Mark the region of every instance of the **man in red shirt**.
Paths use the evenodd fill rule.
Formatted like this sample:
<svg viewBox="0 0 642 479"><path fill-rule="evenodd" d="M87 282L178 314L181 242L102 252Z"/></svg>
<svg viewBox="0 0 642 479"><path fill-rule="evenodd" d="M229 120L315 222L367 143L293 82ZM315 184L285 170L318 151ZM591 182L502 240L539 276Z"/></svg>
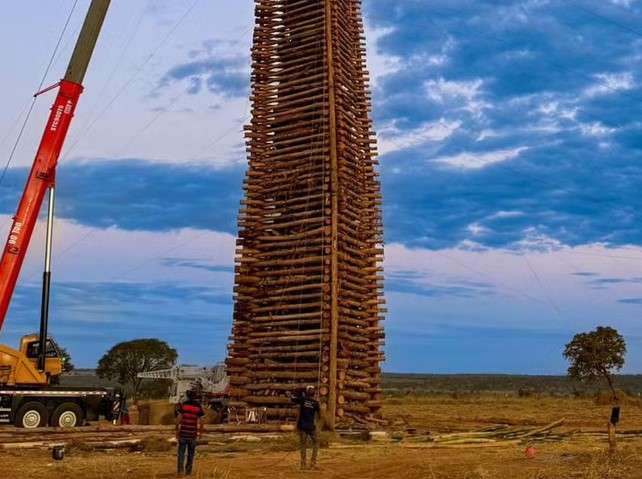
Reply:
<svg viewBox="0 0 642 479"><path fill-rule="evenodd" d="M197 399L196 391L190 390L187 393L187 401L178 405L177 409L176 432L176 438L178 442L177 467L178 474L186 473L189 476L192 472L193 464L196 448L197 440L202 434L204 427L204 422L203 417L205 414L200 404ZM187 451L187 460L185 463L185 454Z"/></svg>

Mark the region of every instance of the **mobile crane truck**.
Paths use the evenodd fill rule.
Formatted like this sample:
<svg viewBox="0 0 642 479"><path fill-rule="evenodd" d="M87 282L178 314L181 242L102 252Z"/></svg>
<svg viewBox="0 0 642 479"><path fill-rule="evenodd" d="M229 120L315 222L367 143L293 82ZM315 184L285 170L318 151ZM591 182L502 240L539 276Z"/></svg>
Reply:
<svg viewBox="0 0 642 479"><path fill-rule="evenodd" d="M39 333L22 337L18 351L0 344L0 422L13 424L18 427L33 428L48 426L65 427L81 426L87 420L97 420L101 415L109 419L115 396L114 390L103 388L63 387L58 385L58 379L63 370L63 360L55 341L47 335L51 276L51 255L53 227L56 166L83 87L82 83L111 0L92 0L64 78L58 83L35 94L35 96L59 88L54 102L7 240L0 262L0 331L3 324L45 195L48 191L48 209L40 325Z"/></svg>

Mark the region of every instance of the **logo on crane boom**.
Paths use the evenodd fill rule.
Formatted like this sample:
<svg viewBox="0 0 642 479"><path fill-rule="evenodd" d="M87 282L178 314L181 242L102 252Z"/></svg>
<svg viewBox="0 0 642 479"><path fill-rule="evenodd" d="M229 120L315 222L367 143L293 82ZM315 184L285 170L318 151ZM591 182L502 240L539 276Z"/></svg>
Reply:
<svg viewBox="0 0 642 479"><path fill-rule="evenodd" d="M23 227L23 222L16 221L11 229L9 237L7 242L9 247L10 252L14 253L18 251L17 245L19 237Z"/></svg>
<svg viewBox="0 0 642 479"><path fill-rule="evenodd" d="M73 108L73 102L68 98L65 105L58 105L56 109L55 115L52 121L52 125L51 126L50 131L56 131L60 123L63 114L70 114Z"/></svg>

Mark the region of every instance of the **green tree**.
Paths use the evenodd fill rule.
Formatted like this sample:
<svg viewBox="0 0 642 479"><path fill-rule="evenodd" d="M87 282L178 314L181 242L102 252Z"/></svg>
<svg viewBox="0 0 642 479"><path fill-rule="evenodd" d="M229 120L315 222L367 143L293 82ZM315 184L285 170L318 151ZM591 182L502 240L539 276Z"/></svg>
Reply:
<svg viewBox="0 0 642 479"><path fill-rule="evenodd" d="M178 353L165 342L157 339L137 339L132 341L122 342L112 347L99 361L96 373L100 378L117 379L120 383L129 387L134 400L138 397L143 379L137 377L138 373L153 370L169 368L175 365Z"/></svg>
<svg viewBox="0 0 642 479"><path fill-rule="evenodd" d="M602 379L606 381L612 393L614 400L618 400L613 379L614 372L621 370L625 363L626 345L624 338L613 328L599 326L594 331L576 334L566 346L563 355L569 362L568 375L572 378L584 382L593 383Z"/></svg>
<svg viewBox="0 0 642 479"><path fill-rule="evenodd" d="M75 367L72 362L71 356L67 349L59 346L58 348L59 348L60 357L62 364L63 372L69 372L75 369Z"/></svg>

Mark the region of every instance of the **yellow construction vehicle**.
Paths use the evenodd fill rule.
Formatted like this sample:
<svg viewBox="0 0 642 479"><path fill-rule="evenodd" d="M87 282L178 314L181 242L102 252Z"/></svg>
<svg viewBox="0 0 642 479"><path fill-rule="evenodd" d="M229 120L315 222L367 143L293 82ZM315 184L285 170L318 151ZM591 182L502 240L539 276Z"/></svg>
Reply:
<svg viewBox="0 0 642 479"><path fill-rule="evenodd" d="M13 423L16 427L33 428L49 426L62 427L73 427L82 425L86 420L96 420L101 416L110 419L113 404L115 400L115 391L107 388L65 387L58 385L58 379L64 368L64 357L53 339L47 337L43 368L38 367L42 357L40 353L40 334L32 334L22 337L18 351L0 344L0 423Z"/></svg>
<svg viewBox="0 0 642 479"><path fill-rule="evenodd" d="M42 371L38 369L39 349L39 334L31 334L21 338L19 350L14 350L0 343L0 386L28 385L33 386L42 386L57 383L60 375L63 371L64 365L58 347L52 339L48 337L45 355L44 367Z"/></svg>

